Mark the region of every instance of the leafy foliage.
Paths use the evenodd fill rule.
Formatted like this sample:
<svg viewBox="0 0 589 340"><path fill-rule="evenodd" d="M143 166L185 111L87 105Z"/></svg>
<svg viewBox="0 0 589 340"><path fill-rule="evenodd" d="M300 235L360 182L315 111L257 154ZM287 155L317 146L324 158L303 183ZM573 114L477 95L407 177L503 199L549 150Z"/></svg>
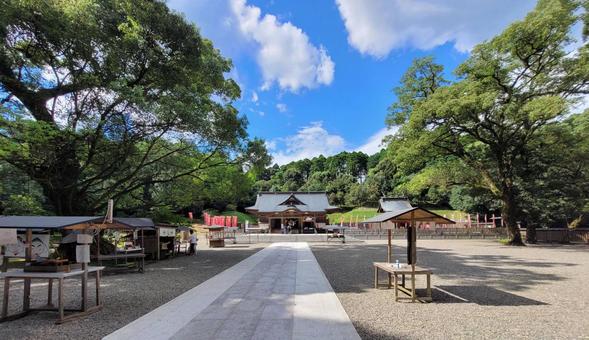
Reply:
<svg viewBox="0 0 589 340"><path fill-rule="evenodd" d="M118 199L142 186L170 181L180 177L196 174L210 166L214 155L223 155L225 163L229 155L241 150L244 143L246 122L230 103L240 95L240 89L233 80L225 78L224 73L231 69L231 62L220 55L210 41L202 38L196 28L179 15L170 11L163 1L138 1L118 0L96 1L15 1L4 1L0 15L0 93L5 94L0 125L0 158L20 169L38 183L57 214L82 214L101 209L109 197ZM178 164L187 157L199 159L188 167Z"/></svg>
<svg viewBox="0 0 589 340"><path fill-rule="evenodd" d="M429 166L408 182L409 188L433 188L431 179L440 177L432 174L440 159L452 158L460 161L474 176L468 175L471 188L485 188L493 198L502 201L502 214L509 229L511 242L515 244L521 243L517 221L522 220L527 223L524 204L534 201L538 187L528 185L539 176L556 176L547 169L540 172L530 171L536 164L529 164L531 154L553 152L557 149L538 148L538 144L550 135L550 130L563 128L562 120L569 112L570 107L589 91L589 65L587 61L588 49L583 45L574 55L566 52L572 40L572 28L578 21L578 2L561 0L541 0L535 9L523 20L510 25L504 32L491 40L475 47L470 57L456 70L459 80L447 85L442 84L431 92L421 72L421 78L412 76L416 69L432 69L441 72L441 66L434 64L433 60L417 60L403 86L404 90L397 92L414 94L413 100L401 96L400 103L408 102L411 113L394 141L398 155L408 155L417 161L409 165L400 158L399 166L410 170L434 159L434 169ZM553 145L560 149L575 146L555 137ZM530 192L528 199L524 199L523 192ZM533 159L539 162L543 155Z"/></svg>

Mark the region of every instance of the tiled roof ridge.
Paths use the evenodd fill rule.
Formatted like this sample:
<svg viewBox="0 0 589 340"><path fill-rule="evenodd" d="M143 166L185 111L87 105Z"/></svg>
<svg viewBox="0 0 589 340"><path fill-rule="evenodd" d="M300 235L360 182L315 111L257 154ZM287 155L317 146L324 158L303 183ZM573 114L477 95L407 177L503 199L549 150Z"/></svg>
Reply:
<svg viewBox="0 0 589 340"><path fill-rule="evenodd" d="M273 191L261 191L257 194L279 194L283 195L302 194L327 194L327 192L325 191L281 191L277 192Z"/></svg>

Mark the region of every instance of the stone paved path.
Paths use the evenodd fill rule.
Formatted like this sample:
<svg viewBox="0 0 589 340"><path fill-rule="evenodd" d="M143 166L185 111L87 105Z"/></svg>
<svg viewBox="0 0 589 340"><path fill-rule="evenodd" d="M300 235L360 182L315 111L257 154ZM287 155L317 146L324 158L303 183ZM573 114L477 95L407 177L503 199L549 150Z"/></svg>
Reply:
<svg viewBox="0 0 589 340"><path fill-rule="evenodd" d="M107 339L233 339L359 339L358 335L317 262L307 243L275 243L256 254L104 338Z"/></svg>

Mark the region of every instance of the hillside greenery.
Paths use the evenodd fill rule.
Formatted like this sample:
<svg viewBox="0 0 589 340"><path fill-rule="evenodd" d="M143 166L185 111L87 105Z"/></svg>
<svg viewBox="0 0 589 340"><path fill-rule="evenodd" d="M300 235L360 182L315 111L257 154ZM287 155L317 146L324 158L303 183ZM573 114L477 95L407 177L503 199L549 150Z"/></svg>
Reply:
<svg viewBox="0 0 589 340"><path fill-rule="evenodd" d="M394 89L385 123L399 132L386 138L383 150L373 155L348 151L274 166L263 140L247 136L247 118L233 106L242 94L238 84L228 77L233 66L199 30L161 1L119 0L69 2L36 0L7 0L0 12L0 214L104 215L108 199L114 199L118 216L148 216L163 222L185 223L189 210L197 217L205 210L226 215L238 214L241 222L251 218L243 209L253 204L258 191L326 191L331 204L342 207L344 219L370 216L383 196L406 197L414 204L440 210L502 215L509 229L509 244L522 244L518 226L529 228L528 236L535 227L576 227L589 225L589 110L585 110L589 88L589 45L577 37L579 26L587 37L589 19L587 0L539 0L535 9L494 37L474 47L466 60L454 70L447 70L432 57L417 58ZM332 214L332 222L339 222L340 214Z"/></svg>

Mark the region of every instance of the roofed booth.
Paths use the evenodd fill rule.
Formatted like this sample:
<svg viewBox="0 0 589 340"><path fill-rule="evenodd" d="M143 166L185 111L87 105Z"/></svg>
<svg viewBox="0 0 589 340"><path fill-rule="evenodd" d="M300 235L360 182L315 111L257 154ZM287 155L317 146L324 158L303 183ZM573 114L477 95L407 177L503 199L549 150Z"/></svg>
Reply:
<svg viewBox="0 0 589 340"><path fill-rule="evenodd" d="M246 211L258 217L259 227L266 229L272 233L315 233L328 223L328 219L327 214L338 211L338 207L330 205L326 192L260 192L257 196L255 205L247 208Z"/></svg>
<svg viewBox="0 0 589 340"><path fill-rule="evenodd" d="M417 223L430 222L440 224L454 224L455 222L451 220L425 209L411 206L408 201L399 203L399 199L395 199L395 203L388 206L389 210L364 221L365 224L377 225L382 229L386 229L388 233L387 254L386 262L373 262L375 288L379 288L379 269L387 273L388 281L387 288L393 287L395 291L395 301L404 298L399 296L399 292L406 293L411 301L431 301L432 297L431 290L431 277L432 273L429 269L417 266L417 249L416 245L417 235ZM401 264L397 259L396 263L392 263L393 254L391 229L398 227L407 227L407 245L406 249L407 259L407 264ZM422 275L426 277L426 297L418 298L416 292L416 275ZM406 287L405 282L406 275L410 277L410 287Z"/></svg>
<svg viewBox="0 0 589 340"><path fill-rule="evenodd" d="M57 311L59 315L57 324L86 315L102 309L102 301L100 295L100 277L104 267L90 265L91 258L99 262L106 260L127 261L130 256L139 260L142 269L144 255L142 243L138 236L144 229L153 228L153 222L147 218L115 218L111 220L104 217L80 216L2 216L0 220L0 246L2 246L2 272L0 276L4 281L3 303L0 321L5 321L24 316L34 311ZM80 277L82 285L80 309L64 310L64 279ZM8 299L11 280L24 280L22 311L14 315L8 315ZM47 304L40 307L31 307L31 280L48 280ZM89 306L88 294L88 274L95 274L95 306ZM24 258L24 268L8 270L10 258ZM113 241L102 237L106 231L113 232L120 236ZM58 286L57 307L54 306L53 287L54 280ZM66 316L65 311L75 312Z"/></svg>

